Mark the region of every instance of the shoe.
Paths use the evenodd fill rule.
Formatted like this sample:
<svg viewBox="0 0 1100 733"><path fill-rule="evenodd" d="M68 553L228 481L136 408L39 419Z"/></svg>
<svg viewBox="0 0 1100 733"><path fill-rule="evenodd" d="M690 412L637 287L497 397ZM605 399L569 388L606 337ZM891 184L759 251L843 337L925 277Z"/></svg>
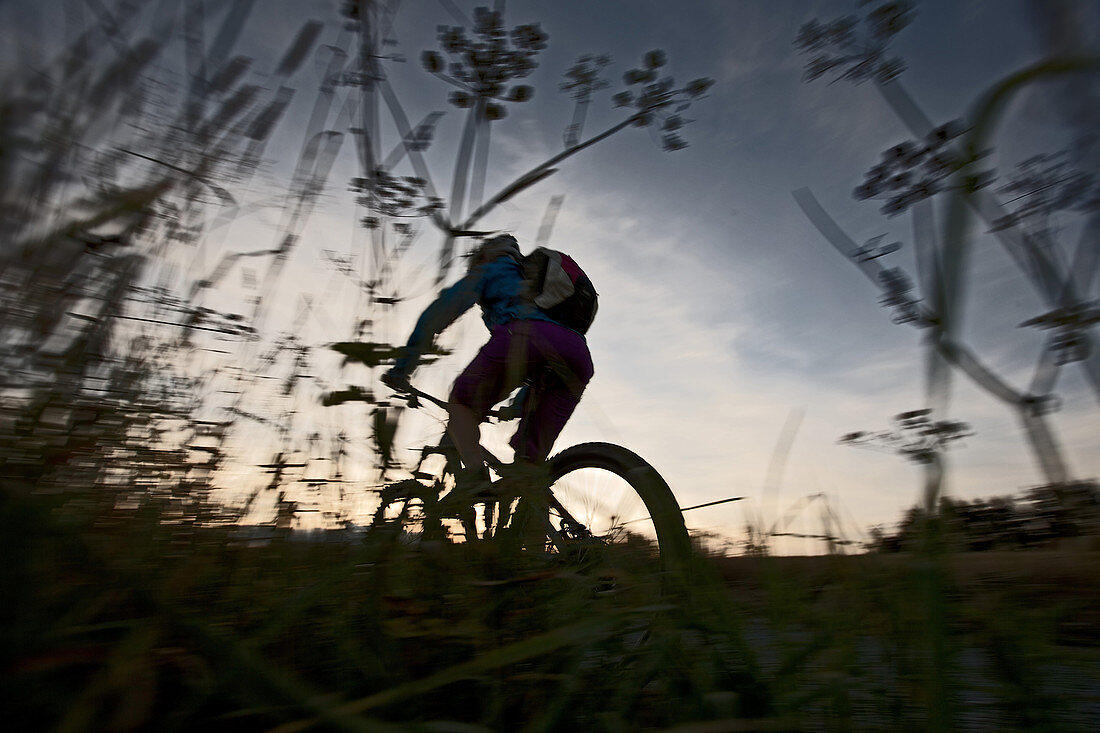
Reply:
<svg viewBox="0 0 1100 733"><path fill-rule="evenodd" d="M536 496L544 494L551 483L549 469L545 462L533 462L518 458L515 462L502 469L502 477L497 486L499 492L515 496Z"/></svg>
<svg viewBox="0 0 1100 733"><path fill-rule="evenodd" d="M444 517L463 518L475 503L498 499L501 495L497 490L496 486L489 476L487 467L483 470L478 470L457 475L455 488L439 499L438 508L440 515Z"/></svg>

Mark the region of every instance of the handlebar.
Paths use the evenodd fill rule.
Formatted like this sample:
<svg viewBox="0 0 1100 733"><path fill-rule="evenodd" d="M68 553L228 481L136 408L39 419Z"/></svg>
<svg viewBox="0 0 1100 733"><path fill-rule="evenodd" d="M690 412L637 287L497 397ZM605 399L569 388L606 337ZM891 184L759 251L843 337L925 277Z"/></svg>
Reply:
<svg viewBox="0 0 1100 733"><path fill-rule="evenodd" d="M447 402L428 393L422 391L413 386L410 383L406 382L402 384L386 384L395 394L408 402L409 407L414 408L420 407L419 400L423 399L445 409L449 406Z"/></svg>
<svg viewBox="0 0 1100 733"><path fill-rule="evenodd" d="M419 407L421 398L444 409L448 409L448 403L444 400L418 389L408 382L397 384L385 383L399 397L406 400L409 407L415 409ZM503 407L490 411L487 416L503 421L514 419L522 416L522 404L525 395L521 395L518 399Z"/></svg>

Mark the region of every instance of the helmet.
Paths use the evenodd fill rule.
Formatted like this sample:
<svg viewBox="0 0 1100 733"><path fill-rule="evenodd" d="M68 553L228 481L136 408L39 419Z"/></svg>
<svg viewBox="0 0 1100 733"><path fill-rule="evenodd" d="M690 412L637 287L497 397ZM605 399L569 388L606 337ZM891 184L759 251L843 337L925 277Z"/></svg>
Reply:
<svg viewBox="0 0 1100 733"><path fill-rule="evenodd" d="M501 234L484 240L471 254L469 268L471 269L502 256L509 256L517 260L523 257L517 241L512 234Z"/></svg>

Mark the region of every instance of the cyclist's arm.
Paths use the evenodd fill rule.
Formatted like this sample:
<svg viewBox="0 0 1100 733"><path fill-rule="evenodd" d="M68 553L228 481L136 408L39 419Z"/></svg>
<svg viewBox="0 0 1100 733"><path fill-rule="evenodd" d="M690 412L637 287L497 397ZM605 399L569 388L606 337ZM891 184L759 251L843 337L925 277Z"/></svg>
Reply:
<svg viewBox="0 0 1100 733"><path fill-rule="evenodd" d="M475 272L469 274L442 292L422 313L407 342L404 355L395 362L393 372L406 376L414 370L421 354L430 346L435 336L447 328L464 313L477 303L479 294L478 290L479 274Z"/></svg>

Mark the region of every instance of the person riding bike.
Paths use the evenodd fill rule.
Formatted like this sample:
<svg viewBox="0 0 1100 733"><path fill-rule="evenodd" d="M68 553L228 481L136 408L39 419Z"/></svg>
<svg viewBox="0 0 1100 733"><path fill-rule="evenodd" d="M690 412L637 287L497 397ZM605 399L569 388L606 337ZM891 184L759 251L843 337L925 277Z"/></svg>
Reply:
<svg viewBox="0 0 1100 733"><path fill-rule="evenodd" d="M441 293L422 313L408 340L403 354L382 377L383 383L398 390L407 385L421 355L438 335L476 303L491 337L456 380L448 397L448 430L466 471L462 481L474 492L489 486L489 476L480 442L479 425L485 421L492 407L524 384L538 381L536 403L526 406L517 431L510 441L518 462L543 462L574 410L593 375L592 359L584 335L554 320L534 304L522 264L524 258L513 235L504 234L485 240L471 256L467 275Z"/></svg>

